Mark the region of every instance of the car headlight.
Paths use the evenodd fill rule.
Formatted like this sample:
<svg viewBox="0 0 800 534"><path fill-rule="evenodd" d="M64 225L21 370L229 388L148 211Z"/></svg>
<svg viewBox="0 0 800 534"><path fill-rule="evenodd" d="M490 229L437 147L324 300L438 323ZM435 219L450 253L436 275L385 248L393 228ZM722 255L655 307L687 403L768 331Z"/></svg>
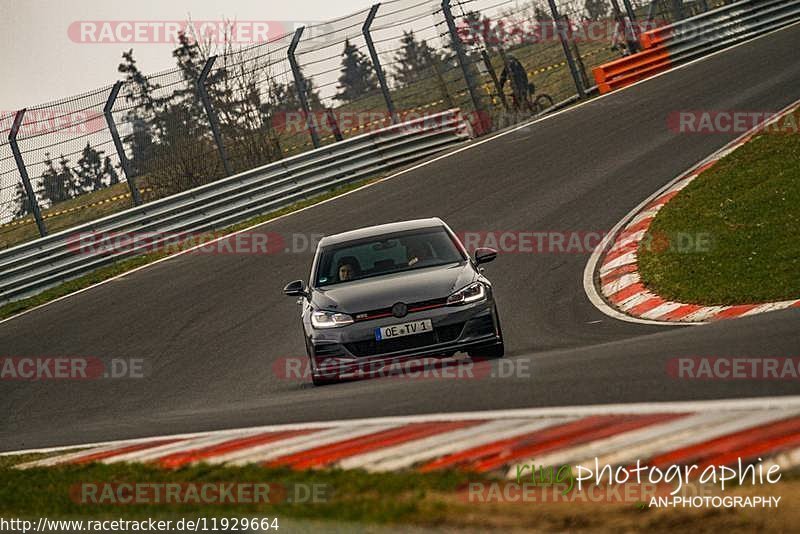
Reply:
<svg viewBox="0 0 800 534"><path fill-rule="evenodd" d="M353 323L354 322L353 318L349 315L342 313L327 311L314 311L311 316L312 327L320 329L342 327Z"/></svg>
<svg viewBox="0 0 800 534"><path fill-rule="evenodd" d="M447 305L459 305L481 301L486 299L486 288L482 282L475 282L449 296L447 300Z"/></svg>

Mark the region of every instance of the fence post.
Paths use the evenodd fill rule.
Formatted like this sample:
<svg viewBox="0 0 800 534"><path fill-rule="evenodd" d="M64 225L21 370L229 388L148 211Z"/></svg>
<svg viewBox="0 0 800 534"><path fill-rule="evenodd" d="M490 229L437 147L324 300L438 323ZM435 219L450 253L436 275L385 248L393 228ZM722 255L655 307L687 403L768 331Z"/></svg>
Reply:
<svg viewBox="0 0 800 534"><path fill-rule="evenodd" d="M483 107L471 72L470 72L468 60L458 33L450 4L452 0L442 0L442 9L447 25L451 40L455 49L457 57L463 73L469 94L478 118L477 122L480 126L481 133L483 133L484 127L483 112Z"/></svg>
<svg viewBox="0 0 800 534"><path fill-rule="evenodd" d="M362 30L369 52L374 69L378 78L382 93L393 124L397 124L398 120L383 69L370 32L371 26L381 5L382 4L378 3L373 5L363 26Z"/></svg>
<svg viewBox="0 0 800 534"><path fill-rule="evenodd" d="M121 141L112 112L113 107L124 82L118 80L112 88L103 110L104 115L115 146L120 163L130 190L134 206L138 206L142 204L141 196L137 186Z"/></svg>
<svg viewBox="0 0 800 534"><path fill-rule="evenodd" d="M617 21L622 27L624 34L627 48L630 53L635 53L639 50L639 46L637 35L633 26L633 20L628 18L632 16L632 8L627 17L623 15L618 0L611 0L612 7ZM623 0L625 3L627 12L628 6L628 0Z"/></svg>
<svg viewBox="0 0 800 534"><path fill-rule="evenodd" d="M343 136L341 131L333 109L331 108L326 108L326 118L333 134L338 143L338 141L343 141Z"/></svg>
<svg viewBox="0 0 800 534"><path fill-rule="evenodd" d="M639 36L639 30L636 17L635 12L632 5L630 0L623 0L623 3L628 19L629 26L631 33L632 40L636 42L637 50L638 52L639 46L638 40Z"/></svg>
<svg viewBox="0 0 800 534"><path fill-rule="evenodd" d="M206 62L196 82L197 89L209 121L214 139L227 176L231 176L233 174L226 152L221 134L217 117L211 103L205 86L205 82L210 71L217 57L218 56L210 56Z"/></svg>
<svg viewBox="0 0 800 534"><path fill-rule="evenodd" d="M563 20L558 11L555 0L548 0L549 5L563 51L574 81L579 98L584 99L586 96L582 81L571 53L565 31Z"/></svg>
<svg viewBox="0 0 800 534"><path fill-rule="evenodd" d="M47 235L46 228L41 213L37 198L36 197L20 151L17 140L17 135L26 111L24 108L16 113L8 138L20 176L22 180L30 210L33 214L40 236L43 237Z"/></svg>
<svg viewBox="0 0 800 534"><path fill-rule="evenodd" d="M295 84L303 111L306 117L306 122L313 144L315 148L320 148L321 145L314 118L309 107L306 91L306 84L296 59L295 52L306 26L300 26L296 31L287 52L288 57L293 74Z"/></svg>

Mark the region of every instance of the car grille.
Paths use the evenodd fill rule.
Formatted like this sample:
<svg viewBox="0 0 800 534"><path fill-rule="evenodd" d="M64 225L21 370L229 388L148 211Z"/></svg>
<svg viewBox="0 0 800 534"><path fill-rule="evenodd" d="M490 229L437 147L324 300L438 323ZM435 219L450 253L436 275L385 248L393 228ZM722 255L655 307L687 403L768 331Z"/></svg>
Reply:
<svg viewBox="0 0 800 534"><path fill-rule="evenodd" d="M446 306L447 298L439 298L429 300L411 303L407 304L409 314L434 307ZM357 321L363 321L392 315L392 307L375 309L353 314Z"/></svg>
<svg viewBox="0 0 800 534"><path fill-rule="evenodd" d="M373 339L345 344L346 348L353 354L357 356L362 356L377 355L401 351L409 351L426 346L455 341L460 335L463 329L465 323L459 323L435 328L433 332L407 336L379 341Z"/></svg>

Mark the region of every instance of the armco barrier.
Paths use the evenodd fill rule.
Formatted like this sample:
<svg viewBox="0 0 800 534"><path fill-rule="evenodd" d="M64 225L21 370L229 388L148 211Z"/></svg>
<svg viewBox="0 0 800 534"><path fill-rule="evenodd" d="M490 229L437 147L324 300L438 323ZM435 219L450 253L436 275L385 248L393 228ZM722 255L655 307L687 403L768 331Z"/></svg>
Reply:
<svg viewBox="0 0 800 534"><path fill-rule="evenodd" d="M433 154L472 137L471 127L457 108L448 111L395 125L289 158L151 203L134 208L21 245L0 252L0 302L9 302L26 297L127 256L135 255L159 243L158 239L126 249L94 254L77 254L81 234L117 234L128 232L164 234L162 241L174 240L175 236L225 227L248 218L284 207L294 202Z"/></svg>
<svg viewBox="0 0 800 534"><path fill-rule="evenodd" d="M800 0L744 0L662 27L642 33L640 39L643 51L593 68L594 77L601 95L664 71L674 65L680 64L790 24L800 21Z"/></svg>

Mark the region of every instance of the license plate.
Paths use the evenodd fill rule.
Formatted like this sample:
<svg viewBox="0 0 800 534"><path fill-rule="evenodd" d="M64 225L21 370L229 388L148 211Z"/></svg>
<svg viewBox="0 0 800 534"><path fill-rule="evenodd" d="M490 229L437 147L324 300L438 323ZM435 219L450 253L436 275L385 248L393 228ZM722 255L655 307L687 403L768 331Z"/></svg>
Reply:
<svg viewBox="0 0 800 534"><path fill-rule="evenodd" d="M424 333L432 331L432 324L431 320L424 320L407 323L394 325L375 329L375 336L377 341L400 337Z"/></svg>

